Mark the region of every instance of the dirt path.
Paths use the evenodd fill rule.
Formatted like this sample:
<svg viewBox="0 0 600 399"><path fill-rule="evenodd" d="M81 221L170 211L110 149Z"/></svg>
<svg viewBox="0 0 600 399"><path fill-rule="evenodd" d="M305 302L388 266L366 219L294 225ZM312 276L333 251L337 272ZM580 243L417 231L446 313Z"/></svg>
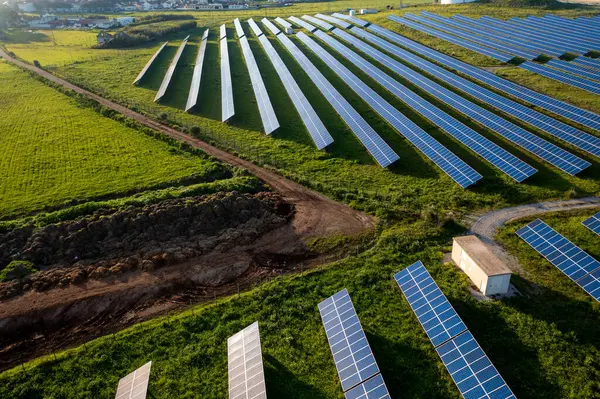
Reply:
<svg viewBox="0 0 600 399"><path fill-rule="evenodd" d="M585 198L568 200L561 200L529 204L492 211L481 216L471 225L468 234L476 234L483 242L487 244L494 253L514 271L523 271L516 259L505 251L494 239L498 229L506 223L510 221L524 217L551 212L564 211L589 208L600 208L600 197L589 197Z"/></svg>
<svg viewBox="0 0 600 399"><path fill-rule="evenodd" d="M246 169L270 186L275 191L279 193L287 202L292 203L296 206L296 216L293 223L296 234L302 237L310 237L340 233L346 235L352 235L373 227L375 223L374 218L331 200L325 196L306 188L301 185L245 160L239 158L225 151L219 149L205 142L173 129L120 105L72 84L41 69L10 57L7 53L0 49L0 56L9 62L35 73L50 81L88 97L107 107L131 118L148 127L166 134L174 138L188 143L225 163Z"/></svg>

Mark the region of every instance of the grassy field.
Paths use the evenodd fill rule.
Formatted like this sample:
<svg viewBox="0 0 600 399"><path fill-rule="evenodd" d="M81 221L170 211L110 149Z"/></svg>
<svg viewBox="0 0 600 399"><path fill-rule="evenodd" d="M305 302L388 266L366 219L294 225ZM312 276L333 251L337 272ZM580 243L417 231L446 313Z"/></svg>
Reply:
<svg viewBox="0 0 600 399"><path fill-rule="evenodd" d="M184 178L196 181L211 180L223 172L223 167L202 157L180 153L167 145L100 115L93 110L83 108L72 99L34 79L24 72L0 61L0 107L3 111L0 120L0 147L3 155L0 159L0 215L4 218L58 206L73 200L80 201L102 196L121 194L140 189L175 183Z"/></svg>
<svg viewBox="0 0 600 399"><path fill-rule="evenodd" d="M151 321L58 355L34 362L0 375L0 397L110 398L120 377L152 359L151 395L156 398L226 398L227 383L226 338L254 321L259 319L269 398L343 398L317 309L317 303L344 287L348 288L393 398L459 398L455 387L392 278L392 274L421 258L518 398L589 399L600 396L600 305L527 247L512 233L526 221L511 224L498 236L519 258L526 272L512 278L522 295L507 300L479 302L468 294L469 281L450 264L441 264L442 254L449 250L450 237L464 233L461 214L545 199L599 194L599 163L577 149L554 140L542 132L532 131L593 163L592 168L573 178L542 162L430 98L426 98L540 170L532 179L517 185L439 129L422 119L356 68L349 66L362 80L482 174L485 179L467 191L460 188L381 119L299 41L293 39L339 91L401 156L400 162L386 170L379 168L293 59L271 34L267 35L336 141L326 152L316 150L258 41L246 26L248 38L282 127L269 138L264 135L237 39L229 39L236 114L229 124L220 123L217 24L228 21L229 37L234 38L232 18L253 16L252 12L193 13L199 21L162 104L152 102L162 78L184 34L177 34L138 87L130 84L160 43L127 50L126 56L107 57L98 61L63 65L51 70L70 80L149 115L165 115L170 123L201 130L200 136L256 162L271 165L281 173L340 200L381 217L377 239L363 243L364 252L311 272L277 278L235 298L229 298L168 318ZM600 101L567 86L507 67L498 72L511 79L600 113ZM598 258L598 239L578 223L592 211L574 214L567 219L551 216L544 220ZM198 107L191 115L183 112L201 33L207 26L211 28ZM412 32L386 20L386 12L367 18L475 65L497 65L489 59ZM508 16L546 13L542 8L508 10L493 6L467 5L440 8L429 6L421 8L452 14ZM308 4L259 12L272 16L341 9L346 2ZM589 14L588 10L559 10L562 15ZM365 7L353 1L353 8Z"/></svg>

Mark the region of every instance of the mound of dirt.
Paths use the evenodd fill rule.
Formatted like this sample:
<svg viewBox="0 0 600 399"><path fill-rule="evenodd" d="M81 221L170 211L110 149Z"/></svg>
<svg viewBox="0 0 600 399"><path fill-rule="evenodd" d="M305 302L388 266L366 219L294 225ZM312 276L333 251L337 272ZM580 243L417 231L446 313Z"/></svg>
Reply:
<svg viewBox="0 0 600 399"><path fill-rule="evenodd" d="M81 284L90 279L102 279L137 270L151 271L162 266L178 264L214 251L222 252L235 246L248 244L267 232L287 223L293 214L293 208L281 200L277 194L261 193L254 195L232 192L213 195L170 200L140 208L132 207L125 210L102 210L82 219L50 225L37 229L31 226L22 227L0 235L0 270L14 260L25 260L31 262L42 271L18 280L0 284L0 299L7 299L31 289L42 291L52 288Z"/></svg>

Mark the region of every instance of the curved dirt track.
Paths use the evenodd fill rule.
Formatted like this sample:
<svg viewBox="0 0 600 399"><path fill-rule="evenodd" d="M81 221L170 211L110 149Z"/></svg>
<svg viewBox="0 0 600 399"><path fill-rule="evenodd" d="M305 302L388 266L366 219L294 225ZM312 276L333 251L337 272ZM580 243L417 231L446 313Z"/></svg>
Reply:
<svg viewBox="0 0 600 399"><path fill-rule="evenodd" d="M306 238L337 233L352 235L374 227L375 223L374 218L328 198L301 185L254 164L215 147L205 142L173 129L120 105L79 87L34 66L10 57L7 53L0 49L0 56L11 63L35 73L52 82L86 96L105 106L131 118L148 127L166 134L174 138L188 143L225 163L246 169L267 184L275 191L282 196L284 200L295 205L296 213L293 223L294 232L300 237Z"/></svg>
<svg viewBox="0 0 600 399"><path fill-rule="evenodd" d="M556 212L590 208L600 208L600 197L588 197L578 199L550 201L505 208L489 212L479 217L470 227L468 234L475 234L505 263L514 271L522 271L516 260L509 254L494 240L497 230L507 222L524 217L551 212Z"/></svg>

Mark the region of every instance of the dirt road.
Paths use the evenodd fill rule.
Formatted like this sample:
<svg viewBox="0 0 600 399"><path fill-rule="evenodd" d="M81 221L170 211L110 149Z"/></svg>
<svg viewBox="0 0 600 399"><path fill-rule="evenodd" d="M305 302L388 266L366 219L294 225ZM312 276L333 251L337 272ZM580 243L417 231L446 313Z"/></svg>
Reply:
<svg viewBox="0 0 600 399"><path fill-rule="evenodd" d="M579 199L551 201L524 205L492 211L481 216L473 223L469 230L468 234L475 234L504 262L514 271L523 272L515 258L509 254L494 240L497 230L507 222L523 217L552 212L591 208L600 208L600 197L589 197Z"/></svg>
<svg viewBox="0 0 600 399"><path fill-rule="evenodd" d="M120 105L72 84L41 69L10 57L7 53L0 49L0 56L9 62L35 73L50 81L88 97L107 107L131 118L148 127L166 134L174 138L188 143L225 163L246 169L270 186L275 191L279 193L287 202L292 203L296 206L296 215L293 224L296 234L301 237L310 237L340 233L346 235L352 235L373 227L375 223L374 218L331 200L325 196L306 188L301 185L245 160L239 158L225 151L219 149L205 142L173 129Z"/></svg>

